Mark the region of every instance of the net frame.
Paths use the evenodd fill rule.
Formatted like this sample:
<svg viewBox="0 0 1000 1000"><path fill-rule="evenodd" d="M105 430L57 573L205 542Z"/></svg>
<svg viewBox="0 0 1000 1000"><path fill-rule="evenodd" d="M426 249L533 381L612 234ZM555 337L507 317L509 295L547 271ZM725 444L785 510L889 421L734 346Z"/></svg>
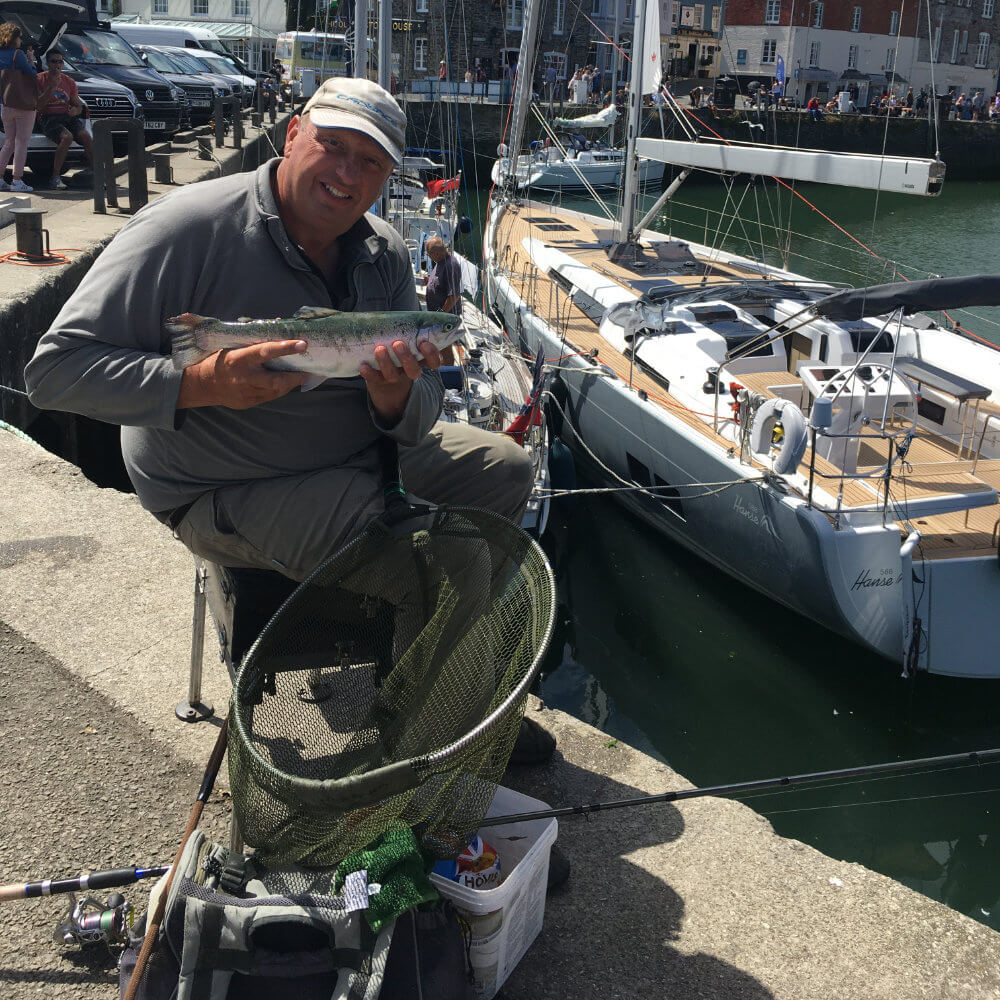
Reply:
<svg viewBox="0 0 1000 1000"><path fill-rule="evenodd" d="M287 805L291 800L306 808L340 817L399 800L408 802L387 828L412 825L406 815L409 803L434 776L441 776L476 758L498 727L506 726L498 738L507 741L501 755L505 766L517 732L510 725L515 714L519 725L528 693L550 642L555 623L556 585L550 564L538 543L505 517L480 508L438 506L417 508L388 525L379 518L316 569L286 600L267 623L242 662L233 689L231 712L230 765L233 806L245 835L253 827L239 815L252 807L241 805L240 781L233 781L234 758L252 773L258 795L267 795ZM386 533L399 540L416 519L418 527L430 517L434 526L444 518L458 516L488 525L500 535L507 533L521 552L515 567L525 577L529 564L533 575L531 610L538 621L529 665L499 704L469 730L442 747L406 757L357 774L323 779L285 772L258 750L245 718L244 705L252 705L261 688L261 671L255 661L286 613L297 604L298 595L328 574L333 563L349 566L359 550ZM368 842L341 842L333 854L326 848L302 855L256 843L247 835L247 842L277 863L330 864ZM474 833L474 826L451 830L444 836L429 823L423 845L440 857L454 857L464 846L462 833ZM497 780L469 778L495 790ZM448 794L447 780L436 795ZM287 668L291 672L305 668Z"/></svg>

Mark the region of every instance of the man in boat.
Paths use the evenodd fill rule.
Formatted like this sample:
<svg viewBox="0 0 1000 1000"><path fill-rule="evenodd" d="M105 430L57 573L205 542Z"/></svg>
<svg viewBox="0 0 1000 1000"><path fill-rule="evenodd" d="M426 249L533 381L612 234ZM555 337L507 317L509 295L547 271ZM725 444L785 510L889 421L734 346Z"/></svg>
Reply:
<svg viewBox="0 0 1000 1000"><path fill-rule="evenodd" d="M459 263L440 237L434 236L427 240L425 247L428 256L434 264L434 268L428 277L426 289L426 302L428 310L448 312L461 315L462 309L461 303L462 275Z"/></svg>

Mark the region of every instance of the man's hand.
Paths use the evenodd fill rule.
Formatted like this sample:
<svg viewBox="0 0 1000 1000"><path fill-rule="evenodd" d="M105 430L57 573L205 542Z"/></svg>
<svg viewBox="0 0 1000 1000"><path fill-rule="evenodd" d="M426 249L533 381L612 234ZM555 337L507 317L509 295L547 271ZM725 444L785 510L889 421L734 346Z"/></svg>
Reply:
<svg viewBox="0 0 1000 1000"><path fill-rule="evenodd" d="M413 382L420 377L423 365L433 369L439 368L442 363L441 353L428 341L421 342L418 349L423 358L417 359L411 354L403 341L394 341L392 345L393 351L402 363L402 369L394 365L386 348L382 346L375 347L375 357L378 364L378 370L364 363L359 372L365 380L372 404L377 413L389 424L397 423L405 408Z"/></svg>
<svg viewBox="0 0 1000 1000"><path fill-rule="evenodd" d="M216 405L237 409L246 409L283 396L303 383L308 376L304 373L271 371L263 367L264 362L278 357L304 352L307 346L306 341L290 340L263 343L247 347L223 350L185 368L177 403L177 409Z"/></svg>

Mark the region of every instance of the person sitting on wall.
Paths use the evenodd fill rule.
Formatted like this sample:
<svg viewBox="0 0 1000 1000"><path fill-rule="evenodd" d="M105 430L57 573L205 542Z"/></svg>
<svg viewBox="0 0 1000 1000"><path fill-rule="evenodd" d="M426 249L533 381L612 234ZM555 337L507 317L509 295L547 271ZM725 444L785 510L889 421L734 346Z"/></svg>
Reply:
<svg viewBox="0 0 1000 1000"><path fill-rule="evenodd" d="M811 118L815 121L822 121L824 116L817 97L813 96L807 103L806 107Z"/></svg>
<svg viewBox="0 0 1000 1000"><path fill-rule="evenodd" d="M51 90L51 95L47 103L40 107L39 128L56 146L53 158L53 169L49 186L60 191L68 186L60 176L70 145L75 141L82 147L91 167L93 166L93 142L82 117L83 106L79 98L77 84L73 79L63 73L64 57L60 50L53 48L45 54L47 70L39 74L38 83L43 92Z"/></svg>

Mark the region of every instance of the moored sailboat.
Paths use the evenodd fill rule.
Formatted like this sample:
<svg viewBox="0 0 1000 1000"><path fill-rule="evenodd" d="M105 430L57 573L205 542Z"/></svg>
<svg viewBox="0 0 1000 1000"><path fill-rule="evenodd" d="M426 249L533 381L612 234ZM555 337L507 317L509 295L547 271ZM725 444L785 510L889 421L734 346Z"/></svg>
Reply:
<svg viewBox="0 0 1000 1000"><path fill-rule="evenodd" d="M1000 475L1000 351L938 324L922 312L975 303L1000 304L1000 280L992 277L848 290L713 247L646 229L659 207L691 169L752 173L924 195L940 192L944 169L936 159L867 156L639 138L639 111L647 89L642 31L635 34L627 162L633 168L638 154L683 166L682 174L643 220L635 221L635 169L628 171L620 221L518 199L512 187L494 194L486 240L489 300L526 349L562 359L554 391L564 438L588 464L618 488L617 498L652 526L773 599L905 666L956 676L1000 676L997 553ZM514 107L514 150L527 99ZM522 67L532 52L522 44ZM526 31L537 11L526 12Z"/></svg>

